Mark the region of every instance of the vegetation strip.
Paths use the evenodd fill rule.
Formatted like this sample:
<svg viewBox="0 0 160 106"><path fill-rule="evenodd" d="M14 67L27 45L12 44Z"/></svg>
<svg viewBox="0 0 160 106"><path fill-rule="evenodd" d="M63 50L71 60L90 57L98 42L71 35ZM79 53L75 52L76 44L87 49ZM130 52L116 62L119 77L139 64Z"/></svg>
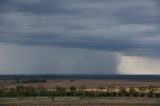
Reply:
<svg viewBox="0 0 160 106"><path fill-rule="evenodd" d="M74 97L82 97L80 98L87 97L158 97L156 98L160 97L160 88L156 87L157 86L141 87L136 88L130 87L131 88L119 87L120 88L112 87L106 88L102 85L100 85L96 88L98 89L86 89L88 88L82 85L81 87L77 88L76 86L72 86L68 89L67 89L63 87L57 86L53 89L47 89L42 85L40 85L36 87L30 86L17 86L16 88L12 88L8 89L4 87L1 87L0 90L0 96L1 98L6 97L20 97L18 98L25 97Z"/></svg>

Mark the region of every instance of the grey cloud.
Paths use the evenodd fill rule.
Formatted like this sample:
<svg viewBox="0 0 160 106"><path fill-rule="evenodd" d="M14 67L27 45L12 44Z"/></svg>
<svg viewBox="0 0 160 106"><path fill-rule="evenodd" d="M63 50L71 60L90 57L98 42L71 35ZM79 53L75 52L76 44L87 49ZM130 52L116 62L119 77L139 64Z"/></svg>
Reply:
<svg viewBox="0 0 160 106"><path fill-rule="evenodd" d="M135 54L135 55L144 54L147 50L150 55L150 51L159 52L159 48L158 46L160 43L159 39L160 31L159 32L160 24L160 15L157 0L140 0L142 1L136 0L132 1L124 0L119 1L117 0L62 0L44 0L25 1L15 0L11 1L7 0L2 4L13 9L8 12L0 14L2 16L1 21L3 20L3 24L0 26L1 38L0 42L11 43L21 45L40 45L53 46L81 48L90 49L120 52L130 55ZM138 53L137 49L142 53Z"/></svg>
<svg viewBox="0 0 160 106"><path fill-rule="evenodd" d="M0 3L0 13L4 12L5 10L5 5L4 7L5 3L5 0L1 0Z"/></svg>
<svg viewBox="0 0 160 106"><path fill-rule="evenodd" d="M28 12L41 15L56 14L68 14L73 12L74 11L69 11L62 7L66 4L62 3L66 1L64 0L53 0L55 1L49 0L26 0L28 1L22 0L15 0L9 1L11 0L6 0L6 4L8 4L8 6L12 7L12 11L11 9L10 12L18 11L19 12Z"/></svg>
<svg viewBox="0 0 160 106"><path fill-rule="evenodd" d="M38 74L36 73L43 74L92 74L118 74L116 67L118 63L119 55L116 53L111 53L103 51L91 50L80 49L72 48L61 48L53 46L52 47L38 46L24 46L14 45L4 44L0 44L0 52L1 50L0 57L0 74L22 74L20 73L27 74Z"/></svg>

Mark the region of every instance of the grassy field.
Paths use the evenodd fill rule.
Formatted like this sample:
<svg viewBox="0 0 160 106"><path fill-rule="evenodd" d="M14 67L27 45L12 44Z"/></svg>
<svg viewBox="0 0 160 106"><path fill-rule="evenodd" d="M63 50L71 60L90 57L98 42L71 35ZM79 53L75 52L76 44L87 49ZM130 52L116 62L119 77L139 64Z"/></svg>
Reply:
<svg viewBox="0 0 160 106"><path fill-rule="evenodd" d="M88 88L97 88L97 86L101 84L105 86L106 87L110 86L119 87L140 87L152 85L153 86L160 86L160 81L158 80L159 81L143 80L119 80L113 79L115 80L111 79L73 79L75 80L71 79L57 79L53 80L48 80L48 82L46 83L31 83L25 84L27 83L23 83L19 84L15 82L17 81L11 80L0 80L0 86L3 86L9 88L14 88L18 85L22 85L26 86L24 85L30 86L28 85L36 87L37 86L40 84L44 86L45 88L50 89L55 88L55 86L61 86L67 88L71 87L69 86L73 86L80 87L82 85L86 86Z"/></svg>
<svg viewBox="0 0 160 106"><path fill-rule="evenodd" d="M160 106L160 98L134 98L132 97L128 98L123 97L117 98L87 98L69 97L59 97L53 98L43 97L41 98L1 98L0 101L0 106Z"/></svg>

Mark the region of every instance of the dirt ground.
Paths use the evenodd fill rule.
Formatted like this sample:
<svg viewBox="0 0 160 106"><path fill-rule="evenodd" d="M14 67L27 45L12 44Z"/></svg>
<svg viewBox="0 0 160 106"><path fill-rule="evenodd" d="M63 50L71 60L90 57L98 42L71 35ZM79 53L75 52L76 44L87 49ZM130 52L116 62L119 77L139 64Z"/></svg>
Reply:
<svg viewBox="0 0 160 106"><path fill-rule="evenodd" d="M97 88L97 86L101 84L102 85L106 87L112 87L110 86L119 87L147 87L151 85L154 86L160 87L160 81L155 81L139 80L118 80L102 79L57 79L53 80L48 80L48 82L46 83L38 83L30 84L32 83L28 84L17 84L15 81L11 80L6 81L0 80L0 86L3 86L9 88L14 88L18 85L28 85L35 86L35 87L39 85L40 84L44 86L48 89L56 88L54 87L56 86L61 86L67 88L71 87L69 86L73 86L80 87L82 85L86 86L88 88Z"/></svg>
<svg viewBox="0 0 160 106"><path fill-rule="evenodd" d="M127 98L123 97L117 98L84 98L82 99L74 97L64 97L50 98L45 97L41 98L18 98L20 99L14 98L1 98L0 101L0 106L160 106L160 99L158 98L132 98L134 97Z"/></svg>

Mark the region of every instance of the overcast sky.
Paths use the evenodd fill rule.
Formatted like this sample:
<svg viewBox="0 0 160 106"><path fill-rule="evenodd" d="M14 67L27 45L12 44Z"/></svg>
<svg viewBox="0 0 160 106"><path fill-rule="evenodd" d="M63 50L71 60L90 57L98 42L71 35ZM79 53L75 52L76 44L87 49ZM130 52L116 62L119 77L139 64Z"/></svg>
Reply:
<svg viewBox="0 0 160 106"><path fill-rule="evenodd" d="M0 0L0 74L160 74L160 4L160 0Z"/></svg>

